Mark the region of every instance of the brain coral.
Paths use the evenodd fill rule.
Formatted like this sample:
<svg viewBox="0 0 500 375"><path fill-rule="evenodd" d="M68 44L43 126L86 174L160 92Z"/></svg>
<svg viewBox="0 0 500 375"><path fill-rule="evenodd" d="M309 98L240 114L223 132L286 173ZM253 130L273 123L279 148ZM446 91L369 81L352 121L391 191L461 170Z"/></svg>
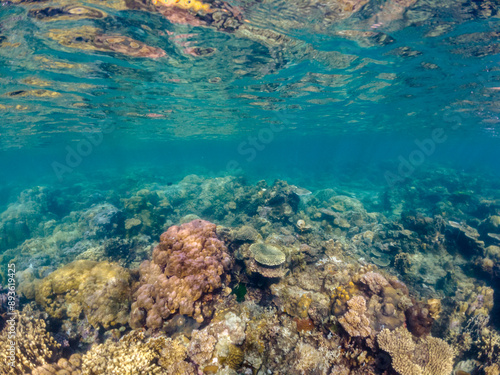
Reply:
<svg viewBox="0 0 500 375"><path fill-rule="evenodd" d="M130 325L135 328L146 326L152 329L161 328L164 319L177 312L184 315L193 316L199 323L204 320L201 310L202 305L200 299L204 295L209 299L216 289L222 287L222 277L231 266L232 260L223 242L217 236L215 224L199 219L177 226L173 226L161 235L159 245L153 250L153 261L144 261L140 268L141 285L135 294L135 301L132 305L132 311L130 319Z"/></svg>
<svg viewBox="0 0 500 375"><path fill-rule="evenodd" d="M101 325L105 328L119 324L127 324L131 299L131 276L127 270L115 264L107 262L98 262L86 260L77 260L55 271L43 279L35 282L35 290L36 300L52 317L60 319L68 317L72 319L78 319L83 311L90 324L97 328Z"/></svg>
<svg viewBox="0 0 500 375"><path fill-rule="evenodd" d="M385 329L377 336L379 346L385 351L389 353L392 359L392 367L401 375L448 375L452 372L454 352L452 348L443 340L429 336L415 343L411 334L405 327L400 327L392 331Z"/></svg>

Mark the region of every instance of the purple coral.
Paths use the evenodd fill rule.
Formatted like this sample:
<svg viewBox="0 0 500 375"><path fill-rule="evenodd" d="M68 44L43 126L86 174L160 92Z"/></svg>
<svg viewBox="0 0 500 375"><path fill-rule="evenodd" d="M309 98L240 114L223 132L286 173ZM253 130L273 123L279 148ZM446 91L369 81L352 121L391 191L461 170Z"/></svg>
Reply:
<svg viewBox="0 0 500 375"><path fill-rule="evenodd" d="M141 280L141 285L135 295L130 322L131 326L135 328L146 326L152 329L158 329L169 316L177 312L188 316L192 316L199 322L203 321L201 297L206 301L210 300L215 290L222 287L222 277L232 265L232 260L223 242L216 235L216 225L204 220L195 220L180 226L173 226L161 235L159 245L153 250L153 261L144 261L140 268Z"/></svg>

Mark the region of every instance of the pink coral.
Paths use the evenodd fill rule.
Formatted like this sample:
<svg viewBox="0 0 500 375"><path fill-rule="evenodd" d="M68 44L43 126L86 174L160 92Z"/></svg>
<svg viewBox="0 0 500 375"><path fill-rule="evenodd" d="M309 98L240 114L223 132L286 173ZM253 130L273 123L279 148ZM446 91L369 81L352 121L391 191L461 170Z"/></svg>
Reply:
<svg viewBox="0 0 500 375"><path fill-rule="evenodd" d="M353 337L368 337L371 333L370 322L364 314L367 310L366 305L366 300L361 296L355 296L347 302L349 309L339 320L339 322L348 334Z"/></svg>
<svg viewBox="0 0 500 375"><path fill-rule="evenodd" d="M373 272L367 272L360 278L360 282L366 286L373 294L378 294L384 289L389 286L389 283L381 274Z"/></svg>
<svg viewBox="0 0 500 375"><path fill-rule="evenodd" d="M209 300L215 290L222 287L222 277L232 264L232 260L223 242L216 235L216 225L204 220L195 220L180 226L173 226L161 235L159 245L153 250L153 261L144 261L140 268L141 284L135 295L130 321L131 327L138 328L145 325L149 328L156 329L161 327L164 320L177 311L181 314L192 316L199 322L203 321L201 297L205 295L204 300Z"/></svg>

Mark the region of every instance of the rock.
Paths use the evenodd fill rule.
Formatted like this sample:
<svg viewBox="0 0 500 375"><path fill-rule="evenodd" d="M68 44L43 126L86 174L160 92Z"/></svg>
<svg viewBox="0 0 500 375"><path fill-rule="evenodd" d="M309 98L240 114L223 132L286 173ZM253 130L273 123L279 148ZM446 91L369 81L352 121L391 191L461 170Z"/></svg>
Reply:
<svg viewBox="0 0 500 375"><path fill-rule="evenodd" d="M124 228L124 222L125 222L123 213L117 208L109 203L98 205L93 207L84 214L84 219L87 219L90 231L89 235L101 238L110 237L110 236L119 234Z"/></svg>

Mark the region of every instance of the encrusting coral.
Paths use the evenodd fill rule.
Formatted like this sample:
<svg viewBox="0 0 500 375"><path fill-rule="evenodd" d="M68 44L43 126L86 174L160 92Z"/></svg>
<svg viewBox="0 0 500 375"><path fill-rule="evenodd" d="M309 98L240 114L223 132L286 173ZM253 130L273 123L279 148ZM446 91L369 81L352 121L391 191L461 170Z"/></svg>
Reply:
<svg viewBox="0 0 500 375"><path fill-rule="evenodd" d="M4 328L0 335L0 374L14 374L25 375L35 368L54 361L58 358L60 346L52 336L46 329L46 324L44 320L30 317L23 312L15 314L14 320L17 331L15 337L10 336L9 324ZM9 350L12 341L16 342L15 359L12 361L9 357L10 353ZM14 361L14 367L9 365Z"/></svg>
<svg viewBox="0 0 500 375"><path fill-rule="evenodd" d="M220 316L217 316L208 326L201 330L195 330L192 335L192 339L188 346L188 354L191 360L201 367L212 365L220 366L224 365L237 370L243 360L244 354L240 346L244 343L246 336L245 332L247 320L244 316L239 316L232 312L224 312L219 312Z"/></svg>
<svg viewBox="0 0 500 375"><path fill-rule="evenodd" d="M367 301L367 311L365 314L369 319L371 324L372 332L380 332L382 328L394 329L404 324L406 319L405 312L412 303L407 294L408 292L406 285L397 280L391 279L390 283L384 276L377 272L369 271L361 276L359 280L361 287L370 297Z"/></svg>
<svg viewBox="0 0 500 375"><path fill-rule="evenodd" d="M360 279L360 283L364 285L374 294L379 294L385 287L389 286L389 282L380 274L375 272L368 272L362 275Z"/></svg>
<svg viewBox="0 0 500 375"><path fill-rule="evenodd" d="M449 375L453 368L454 351L444 340L430 336L415 343L410 332L405 327L400 327L392 331L385 329L378 334L377 338L380 348L389 353L392 360L392 367L401 375Z"/></svg>
<svg viewBox="0 0 500 375"><path fill-rule="evenodd" d="M135 294L135 301L132 305L130 324L133 328L139 328L145 326L152 329L157 329L161 327L164 319L177 312L184 315L192 316L199 322L203 322L202 303L201 299L204 295L204 301L210 300L214 295L215 290L222 287L223 283L222 276L231 268L232 260L223 242L217 236L215 224L202 220L194 220L179 226L173 226L160 236L160 244L153 250L153 261L144 261L140 268L141 278L141 285Z"/></svg>
<svg viewBox="0 0 500 375"><path fill-rule="evenodd" d="M129 271L115 264L107 262L97 262L86 260L77 260L55 271L40 281L35 281L35 299L52 317L60 319L65 318L78 319L83 311L90 324L97 328L101 325L105 328L117 325L123 325L127 323L131 299L131 287L132 281Z"/></svg>

